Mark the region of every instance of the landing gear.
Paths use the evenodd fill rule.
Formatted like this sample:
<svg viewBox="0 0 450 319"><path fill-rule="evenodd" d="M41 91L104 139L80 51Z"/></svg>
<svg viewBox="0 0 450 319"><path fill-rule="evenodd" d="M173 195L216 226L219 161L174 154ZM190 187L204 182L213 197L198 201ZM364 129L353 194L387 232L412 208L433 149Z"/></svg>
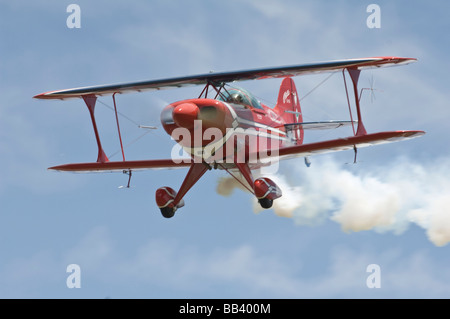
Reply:
<svg viewBox="0 0 450 319"><path fill-rule="evenodd" d="M258 199L258 201L262 208L266 209L271 208L273 204L273 200L274 200L282 196L282 193L280 189L271 179L267 178L257 178L254 183L254 188L255 194Z"/></svg>
<svg viewBox="0 0 450 319"><path fill-rule="evenodd" d="M162 216L166 218L172 218L178 208L184 206L184 202L182 199L174 206L174 201L177 195L177 194L172 188L168 187L162 187L157 190L155 195L157 204L160 209Z"/></svg>
<svg viewBox="0 0 450 319"><path fill-rule="evenodd" d="M174 216L175 212L175 208L173 207L162 207L164 208L160 208L162 216L166 218L172 218Z"/></svg>
<svg viewBox="0 0 450 319"><path fill-rule="evenodd" d="M262 199L258 199L258 201L262 208L267 209L271 208L273 204L273 200L268 198L260 198Z"/></svg>
<svg viewBox="0 0 450 319"><path fill-rule="evenodd" d="M156 202L161 211L161 213L165 218L169 218L173 217L178 208L184 207L184 202L183 197L188 191L201 177L208 169L210 167L201 163L192 163L192 164L178 192L169 187L162 187L157 190L155 196Z"/></svg>

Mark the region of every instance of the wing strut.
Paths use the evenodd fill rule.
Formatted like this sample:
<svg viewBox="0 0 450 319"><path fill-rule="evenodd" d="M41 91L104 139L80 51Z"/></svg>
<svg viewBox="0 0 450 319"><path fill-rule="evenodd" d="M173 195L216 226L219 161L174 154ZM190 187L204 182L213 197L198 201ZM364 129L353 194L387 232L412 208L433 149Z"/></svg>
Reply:
<svg viewBox="0 0 450 319"><path fill-rule="evenodd" d="M102 163L108 162L109 160L104 151L102 147L97 127L94 113L95 109L95 106L97 98L95 95L85 95L87 96L82 96L84 101L86 104L88 108L90 114L97 143L98 147L98 153L97 162Z"/></svg>
<svg viewBox="0 0 450 319"><path fill-rule="evenodd" d="M218 84L220 83L214 83L208 80L205 86L201 92L198 98L202 98L203 95L205 97L203 98L208 98L208 90L210 86L216 91L216 94L214 98L215 100L219 95L223 95L223 93L221 93L222 87L225 91L226 89L223 87L225 86L225 82Z"/></svg>
<svg viewBox="0 0 450 319"><path fill-rule="evenodd" d="M120 144L123 160L124 161L125 161L125 157L124 152L123 145L122 141L120 128L119 123L118 114L116 104L115 96L117 92L112 95L114 106L115 113L117 126L119 138ZM129 172L131 173L131 171ZM131 174L130 175L131 178Z"/></svg>
<svg viewBox="0 0 450 319"><path fill-rule="evenodd" d="M354 94L355 98L355 103L357 112L358 122L358 126L355 134L355 131L353 126L353 131L355 136L362 136L367 134L367 132L364 126L361 113L359 99L357 86L361 70L360 70L356 68L346 68L349 74L352 81ZM343 70L344 82L347 96L347 100L349 105L349 109L350 115L352 122L353 122L350 104L348 94L347 84L346 83L344 71Z"/></svg>

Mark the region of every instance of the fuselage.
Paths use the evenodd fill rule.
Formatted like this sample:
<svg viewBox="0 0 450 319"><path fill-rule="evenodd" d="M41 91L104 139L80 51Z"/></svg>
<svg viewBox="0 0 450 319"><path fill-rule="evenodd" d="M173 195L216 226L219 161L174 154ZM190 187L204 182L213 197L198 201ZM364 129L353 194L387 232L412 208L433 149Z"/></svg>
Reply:
<svg viewBox="0 0 450 319"><path fill-rule="evenodd" d="M247 91L239 89L240 98L236 98L236 93L230 91L228 96L222 96L218 99L201 98L184 100L172 103L165 107L161 114L161 122L166 132L188 153L195 159L201 159L207 163L225 163L231 168L236 161L247 163L253 167L262 166L258 159L257 154L263 152L273 152L292 142L286 131L283 119L271 108L262 104L251 96Z"/></svg>

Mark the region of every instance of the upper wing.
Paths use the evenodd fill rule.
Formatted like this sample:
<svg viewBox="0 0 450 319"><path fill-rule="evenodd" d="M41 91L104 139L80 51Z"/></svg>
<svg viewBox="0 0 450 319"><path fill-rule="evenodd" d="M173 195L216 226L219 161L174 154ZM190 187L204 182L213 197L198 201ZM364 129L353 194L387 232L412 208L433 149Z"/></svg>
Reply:
<svg viewBox="0 0 450 319"><path fill-rule="evenodd" d="M348 68L356 68L361 69L387 66L411 63L417 60L413 58L387 57L375 57L371 58L367 58L340 60L298 65L247 70L239 71L212 73L181 77L117 84L93 86L47 92L36 95L34 98L43 99L59 99L78 98L84 95L107 95L117 93L136 92L174 88L205 84L208 83L219 83L248 80L286 77L325 72L333 72Z"/></svg>
<svg viewBox="0 0 450 319"><path fill-rule="evenodd" d="M297 157L303 157L312 155L347 150L355 148L353 147L359 148L379 144L394 142L400 141L417 137L424 135L425 131L392 131L388 132L383 132L368 134L360 136L354 136L325 141L306 144L292 146L279 149L278 152L273 152L269 154L266 152L262 152L258 154L258 158L262 160L276 157L283 159Z"/></svg>

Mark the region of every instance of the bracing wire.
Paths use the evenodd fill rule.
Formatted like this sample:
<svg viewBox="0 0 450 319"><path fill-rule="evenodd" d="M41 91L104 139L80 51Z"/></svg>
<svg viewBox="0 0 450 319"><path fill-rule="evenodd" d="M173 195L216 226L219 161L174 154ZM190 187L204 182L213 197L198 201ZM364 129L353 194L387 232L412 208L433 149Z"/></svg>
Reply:
<svg viewBox="0 0 450 319"><path fill-rule="evenodd" d="M130 146L135 143L146 135L152 131L148 130L124 146L124 149L128 148ZM113 157L122 151L120 149L108 156L108 158L112 158Z"/></svg>
<svg viewBox="0 0 450 319"><path fill-rule="evenodd" d="M301 98L300 97L299 102L306 98L309 95L318 88L331 78L335 73L336 72L334 72L329 75L323 80L307 93Z"/></svg>
<svg viewBox="0 0 450 319"><path fill-rule="evenodd" d="M118 112L118 114L129 121L135 125L139 127L140 124L135 121L124 114L120 112ZM114 108L110 106L102 101L98 99L97 101L111 110L114 111Z"/></svg>
<svg viewBox="0 0 450 319"><path fill-rule="evenodd" d="M125 149L129 147L133 144L140 140L142 138L149 133L153 131L153 130L149 129L151 130L147 130L142 134L125 145L124 148ZM132 123L139 128L145 127L140 124L123 113L118 111L117 113L122 117ZM97 101L101 104L109 109L114 112L115 112L114 108L109 105L106 103L98 99ZM112 158L122 151L120 149L108 156L108 158Z"/></svg>

